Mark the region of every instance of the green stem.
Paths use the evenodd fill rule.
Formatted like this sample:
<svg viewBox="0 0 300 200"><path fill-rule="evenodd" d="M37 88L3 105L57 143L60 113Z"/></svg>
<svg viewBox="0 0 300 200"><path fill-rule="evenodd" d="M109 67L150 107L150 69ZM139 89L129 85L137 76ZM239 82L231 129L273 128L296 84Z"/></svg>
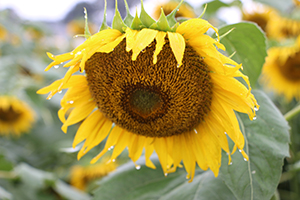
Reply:
<svg viewBox="0 0 300 200"><path fill-rule="evenodd" d="M290 120L298 114L300 113L300 103L299 105L295 107L284 115L284 117L287 121Z"/></svg>

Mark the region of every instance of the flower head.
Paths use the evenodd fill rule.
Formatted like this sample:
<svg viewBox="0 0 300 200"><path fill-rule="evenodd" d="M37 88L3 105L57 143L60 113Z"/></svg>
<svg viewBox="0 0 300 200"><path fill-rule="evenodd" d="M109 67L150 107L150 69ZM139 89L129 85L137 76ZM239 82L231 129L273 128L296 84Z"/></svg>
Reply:
<svg viewBox="0 0 300 200"><path fill-rule="evenodd" d="M270 21L267 28L268 37L274 39L278 40L282 40L288 38L294 38L300 35L300 20L293 19L280 16L281 15L276 15L278 16L274 16Z"/></svg>
<svg viewBox="0 0 300 200"><path fill-rule="evenodd" d="M248 10L246 9L243 10L243 20L250 21L256 23L262 30L266 32L269 22L274 19L273 18L278 16L278 12L274 9L265 5L256 3L255 4L253 3L251 11L248 7Z"/></svg>
<svg viewBox="0 0 300 200"><path fill-rule="evenodd" d="M24 102L20 100L15 97L7 96L0 96L0 135L7 135L11 134L15 136L19 136L23 133L29 131L34 121L34 116L35 114L33 110Z"/></svg>
<svg viewBox="0 0 300 200"><path fill-rule="evenodd" d="M76 165L72 167L70 174L71 177L70 184L77 188L81 190L86 190L87 185L92 181L101 178L105 176L116 169L117 165L115 162L111 162L107 163L108 161L109 160L105 159L103 161L94 165L84 166Z"/></svg>
<svg viewBox="0 0 300 200"><path fill-rule="evenodd" d="M268 56L262 70L262 77L261 79L268 89L280 94L284 95L289 102L293 97L299 100L300 98L300 39L300 35L296 42L293 46L287 47L273 47L268 50Z"/></svg>
<svg viewBox="0 0 300 200"><path fill-rule="evenodd" d="M247 113L252 120L255 115L255 106L258 106L254 97L251 93L248 78L239 71L242 66L220 53L217 48L225 49L223 45L216 40L205 34L211 27L219 37L218 30L206 21L199 18L188 20L180 24L175 19L177 8L169 15L165 16L163 11L158 21L153 20L145 11L142 4L140 17L128 15L123 22L117 9L113 21L112 28L104 29L88 38L85 42L71 52L56 56L48 54L53 61L46 69L63 62L71 60L63 66L70 67L65 77L38 91L41 95L50 92L48 99L62 89L69 89L61 101L61 107L58 114L63 123L62 130L66 132L68 126L83 120L77 132L73 143L73 147L84 141L83 146L77 155L79 159L91 149L107 138L104 149L90 162L95 162L114 146L111 157L113 161L127 146L131 160L135 163L145 150L146 166L155 168L149 157L156 151L162 168L165 174L175 171L182 161L190 179L194 177L196 163L204 170L211 169L217 177L221 163L221 153L222 149L227 152L230 160L230 150L228 144L227 135L235 144L232 153L238 148L246 160L248 157L243 150L244 140L234 111ZM239 82L236 77L242 77L248 86ZM74 108L66 120L65 114L70 108ZM72 75L79 70L85 75ZM103 23L102 28L108 27Z"/></svg>

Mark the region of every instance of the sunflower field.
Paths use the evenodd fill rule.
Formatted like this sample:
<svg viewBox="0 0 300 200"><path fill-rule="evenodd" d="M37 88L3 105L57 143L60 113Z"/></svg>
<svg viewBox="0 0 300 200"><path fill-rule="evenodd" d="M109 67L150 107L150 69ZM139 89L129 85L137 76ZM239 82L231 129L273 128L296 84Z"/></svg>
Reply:
<svg viewBox="0 0 300 200"><path fill-rule="evenodd" d="M186 200L300 200L300 0L294 0L143 0L122 0L116 1L97 0L75 3L63 19L55 21L37 19L28 21L12 8L0 8L0 200Z"/></svg>

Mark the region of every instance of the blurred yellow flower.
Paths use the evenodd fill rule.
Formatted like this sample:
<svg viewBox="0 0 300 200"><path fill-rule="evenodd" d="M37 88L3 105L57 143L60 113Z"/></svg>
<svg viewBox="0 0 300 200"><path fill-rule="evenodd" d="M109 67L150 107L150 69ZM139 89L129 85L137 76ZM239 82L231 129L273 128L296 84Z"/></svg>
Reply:
<svg viewBox="0 0 300 200"><path fill-rule="evenodd" d="M71 179L70 180L70 184L79 189L84 191L89 183L94 180L101 178L105 176L109 173L113 171L117 168L117 164L115 162L111 162L107 163L108 161L109 160L105 159L100 163L94 164L95 165L84 166L76 165L72 167L70 174Z"/></svg>
<svg viewBox="0 0 300 200"><path fill-rule="evenodd" d="M71 36L79 35L80 34L84 34L85 30L85 27L84 20L74 20L70 21L67 25L66 30L67 28L67 33ZM91 33L95 33L96 31L96 26L94 24L90 23L89 24L89 29Z"/></svg>
<svg viewBox="0 0 300 200"><path fill-rule="evenodd" d="M221 153L222 149L227 152L230 162L230 154L238 148L246 161L248 157L244 151L244 138L242 134L234 111L247 113L252 120L255 116L256 100L252 94L248 78L239 71L241 66L219 52L218 48L225 50L224 46L216 40L205 34L210 27L216 31L218 37L218 30L205 20L199 18L187 20L181 24L175 24L171 29L170 25L175 19L166 23L166 18L161 17L158 23L147 15L142 7L141 17L133 19L135 23L126 23L132 26L127 26L121 21L114 23L116 28L102 30L91 36L82 44L71 52L56 56L47 53L53 61L45 70L66 61L71 60L63 67L70 67L64 78L56 81L50 85L39 90L38 94L45 94L50 92L48 99L63 89L69 89L61 101L61 107L58 114L63 123L62 130L66 132L68 126L83 121L77 132L73 143L73 147L84 141L83 146L77 155L79 159L107 137L104 149L91 162L95 162L107 152L109 148L114 147L111 160L116 159L124 149L128 146L129 156L135 164L145 148L146 167L156 168L150 159L151 154L156 151L163 170L165 174L173 172L180 166L181 160L188 174L187 178L193 179L195 171L196 163L204 170L211 169L217 177L221 163ZM235 143L234 149L230 152L227 136ZM247 88L235 78L240 76L247 84ZM74 108L66 120L65 114L70 108ZM73 75L76 71L85 72L84 75Z"/></svg>
<svg viewBox="0 0 300 200"><path fill-rule="evenodd" d="M31 127L33 122L35 121L34 118L35 113L34 112L26 103L21 100L17 99L16 97L6 96L0 96L0 135L8 135L10 134L15 136L19 136L23 133L29 131Z"/></svg>
<svg viewBox="0 0 300 200"><path fill-rule="evenodd" d="M8 33L5 27L0 24L0 40L5 41L7 38Z"/></svg>
<svg viewBox="0 0 300 200"><path fill-rule="evenodd" d="M280 40L288 38L294 38L300 35L300 20L298 20L282 17L278 15L279 16L274 16L270 22L269 22L267 31L269 38Z"/></svg>
<svg viewBox="0 0 300 200"><path fill-rule="evenodd" d="M268 56L262 70L262 76L261 80L263 84L265 84L266 88L284 96L289 102L294 96L298 101L300 98L300 39L300 35L294 45L289 47L273 47L268 50Z"/></svg>
<svg viewBox="0 0 300 200"><path fill-rule="evenodd" d="M250 21L256 23L262 30L266 32L268 24L272 18L278 15L278 12L274 9L268 6L261 4L253 4L253 6L251 10L248 10L244 9L243 12L243 20Z"/></svg>

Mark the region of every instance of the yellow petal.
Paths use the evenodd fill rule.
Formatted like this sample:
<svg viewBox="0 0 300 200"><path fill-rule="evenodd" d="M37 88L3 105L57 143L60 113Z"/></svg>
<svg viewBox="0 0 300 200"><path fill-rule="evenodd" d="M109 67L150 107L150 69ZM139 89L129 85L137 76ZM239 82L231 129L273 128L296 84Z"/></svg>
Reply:
<svg viewBox="0 0 300 200"><path fill-rule="evenodd" d="M66 130L68 126L72 125L81 121L84 119L92 112L96 105L95 104L93 101L90 101L85 104L81 105L83 106L78 106L74 108L64 124L63 123L62 129L64 132L68 131Z"/></svg>
<svg viewBox="0 0 300 200"><path fill-rule="evenodd" d="M182 65L182 61L185 49L185 40L182 35L181 35L177 33L167 32L168 33L168 37L170 42L170 46L173 52L178 64L178 67Z"/></svg>
<svg viewBox="0 0 300 200"><path fill-rule="evenodd" d="M84 140L88 137L89 137L89 135L95 128L104 117L100 111L97 110L94 112L84 120L84 121L80 126L75 136L73 143L73 148L75 148L77 144L78 144Z"/></svg>
<svg viewBox="0 0 300 200"><path fill-rule="evenodd" d="M150 159L150 156L153 154L154 148L153 144L151 144L153 140L151 139L153 138L147 138L145 150L145 162L146 166L152 168L152 169L156 169L156 167Z"/></svg>
<svg viewBox="0 0 300 200"><path fill-rule="evenodd" d="M126 31L126 51L128 52L133 49L134 45L135 45L137 33L140 31L129 29L131 28L127 28Z"/></svg>
<svg viewBox="0 0 300 200"><path fill-rule="evenodd" d="M93 158L91 162L93 163L97 161L99 159L112 147L116 144L117 144L118 141L120 137L125 131L121 128L117 126L115 126L109 135L105 144L105 146L101 152L96 156Z"/></svg>
<svg viewBox="0 0 300 200"><path fill-rule="evenodd" d="M162 50L164 43L165 45L165 40L166 32L159 31L156 36L155 38L156 42L156 45L155 50L153 56L153 63L156 64L157 62L157 56L160 52Z"/></svg>
<svg viewBox="0 0 300 200"><path fill-rule="evenodd" d="M205 20L198 18L194 19L191 19L184 22L180 24L176 30L177 33L179 33L187 40L191 39L204 34L210 28L214 29L217 34L218 38L218 42L219 41L219 37L218 30Z"/></svg>
<svg viewBox="0 0 300 200"><path fill-rule="evenodd" d="M159 160L161 164L162 170L163 168L164 173L167 173L167 168L168 164L167 162L168 156L167 151L168 153L168 146L167 148L166 138L160 137L162 138L155 138L154 145L155 150L158 156Z"/></svg>
<svg viewBox="0 0 300 200"><path fill-rule="evenodd" d="M122 133L115 146L113 150L113 152L111 158L112 159L116 159L122 152L125 148L125 147L129 145L130 142L133 135L132 133L126 131Z"/></svg>
<svg viewBox="0 0 300 200"><path fill-rule="evenodd" d="M146 48L151 42L153 42L158 32L159 31L155 30L145 28L143 29L137 33L136 40L132 49L132 60L135 61L140 52Z"/></svg>
<svg viewBox="0 0 300 200"><path fill-rule="evenodd" d="M125 35L122 35L120 36L113 41L103 46L97 50L97 52L108 53L112 51L113 51L114 48L124 39Z"/></svg>

